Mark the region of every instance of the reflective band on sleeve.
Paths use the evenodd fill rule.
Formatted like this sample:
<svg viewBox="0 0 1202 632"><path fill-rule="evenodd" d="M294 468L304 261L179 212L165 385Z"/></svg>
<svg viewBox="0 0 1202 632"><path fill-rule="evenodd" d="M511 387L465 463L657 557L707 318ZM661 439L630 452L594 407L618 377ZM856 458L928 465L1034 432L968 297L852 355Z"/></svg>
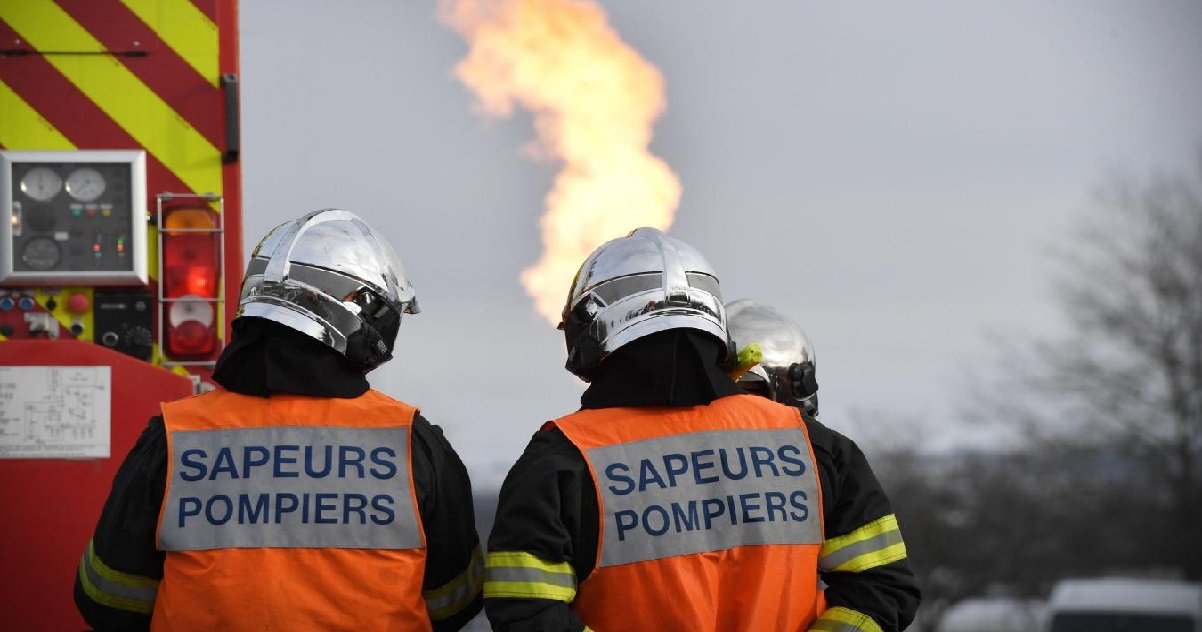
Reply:
<svg viewBox="0 0 1202 632"><path fill-rule="evenodd" d="M845 572L859 572L905 558L907 554L905 546L895 515L890 514L865 525L850 533L827 541L823 545L819 562L819 568L824 571Z"/></svg>
<svg viewBox="0 0 1202 632"><path fill-rule="evenodd" d="M811 626L808 632L883 632L881 627L873 619L867 615L845 607L838 606L827 609Z"/></svg>
<svg viewBox="0 0 1202 632"><path fill-rule="evenodd" d="M481 549L478 544L464 572L440 587L422 593L431 619L436 620L449 618L464 609L479 595L482 589L484 574L483 558Z"/></svg>
<svg viewBox="0 0 1202 632"><path fill-rule="evenodd" d="M547 562L533 555L522 552L497 552L488 554L485 567L484 597L489 598L523 598L544 599L571 602L576 595L576 577L571 565L565 562L555 563Z"/></svg>
<svg viewBox="0 0 1202 632"><path fill-rule="evenodd" d="M109 567L95 554L93 542L90 540L79 566L79 579L86 595L95 602L112 608L141 613L150 613L153 609L159 582L152 578L120 572Z"/></svg>

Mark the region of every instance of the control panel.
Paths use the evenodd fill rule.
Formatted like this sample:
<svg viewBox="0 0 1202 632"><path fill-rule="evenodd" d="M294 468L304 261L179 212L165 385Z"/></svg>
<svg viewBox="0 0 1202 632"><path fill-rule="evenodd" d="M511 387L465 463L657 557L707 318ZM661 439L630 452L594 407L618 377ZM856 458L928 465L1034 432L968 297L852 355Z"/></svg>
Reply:
<svg viewBox="0 0 1202 632"><path fill-rule="evenodd" d="M4 151L0 155L0 203L12 220L0 223L0 240L9 247L0 252L0 284L73 285L138 285L147 283L147 227L145 175L145 154L141 151Z"/></svg>
<svg viewBox="0 0 1202 632"><path fill-rule="evenodd" d="M89 341L142 360L152 361L155 326L153 292L143 289L70 287L66 288L0 288L0 340L51 339L73 339Z"/></svg>
<svg viewBox="0 0 1202 632"><path fill-rule="evenodd" d="M94 293L93 317L94 321L93 341L130 356L150 361L153 352L152 317L152 294L148 291L126 291L97 289Z"/></svg>

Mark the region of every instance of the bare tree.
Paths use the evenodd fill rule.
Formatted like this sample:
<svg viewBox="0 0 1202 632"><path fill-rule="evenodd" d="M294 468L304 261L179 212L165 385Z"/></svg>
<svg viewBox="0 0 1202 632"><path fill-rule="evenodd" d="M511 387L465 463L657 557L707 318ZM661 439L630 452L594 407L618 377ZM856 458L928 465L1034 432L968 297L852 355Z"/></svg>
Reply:
<svg viewBox="0 0 1202 632"><path fill-rule="evenodd" d="M1027 392L1037 395L1026 413L1045 429L1054 429L1075 442L1112 447L1141 462L1151 477L1147 496L1161 500L1168 538L1156 543L1148 564L1177 563L1190 578L1202 578L1202 192L1202 151L1193 177L1158 177L1142 183L1117 178L1100 197L1099 210L1059 252L1061 271L1056 285L1070 329L1064 338L1038 344L1039 364L1029 375Z"/></svg>

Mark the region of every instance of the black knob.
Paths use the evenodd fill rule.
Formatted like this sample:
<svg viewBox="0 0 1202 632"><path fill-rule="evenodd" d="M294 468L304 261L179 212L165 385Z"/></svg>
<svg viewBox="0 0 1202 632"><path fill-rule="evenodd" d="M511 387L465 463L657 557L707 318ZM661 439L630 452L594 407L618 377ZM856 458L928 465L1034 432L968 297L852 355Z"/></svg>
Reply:
<svg viewBox="0 0 1202 632"><path fill-rule="evenodd" d="M134 326L127 330L127 338L132 345L137 346L150 346L152 343L152 334L148 328L140 326Z"/></svg>
<svg viewBox="0 0 1202 632"><path fill-rule="evenodd" d="M118 334L112 331L106 331L101 336L100 340L103 345L110 347L116 346L119 340Z"/></svg>

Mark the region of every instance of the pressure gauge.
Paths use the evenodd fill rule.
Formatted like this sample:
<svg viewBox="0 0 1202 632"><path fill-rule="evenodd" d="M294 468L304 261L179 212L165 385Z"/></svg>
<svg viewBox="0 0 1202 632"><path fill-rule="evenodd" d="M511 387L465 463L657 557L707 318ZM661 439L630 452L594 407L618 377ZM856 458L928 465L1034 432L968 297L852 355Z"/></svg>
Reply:
<svg viewBox="0 0 1202 632"><path fill-rule="evenodd" d="M57 266L61 258L61 251L58 245L48 237L35 237L25 243L21 251L21 259L29 269L40 271L51 270Z"/></svg>
<svg viewBox="0 0 1202 632"><path fill-rule="evenodd" d="M43 202L48 201L57 195L62 188L63 182L61 178L53 169L43 166L38 166L28 170L20 182L20 188L23 193L34 200Z"/></svg>
<svg viewBox="0 0 1202 632"><path fill-rule="evenodd" d="M81 167L72 172L68 177L66 183L66 189L73 198L82 202L92 202L102 195L106 188L106 183L104 178L98 170L88 167Z"/></svg>
<svg viewBox="0 0 1202 632"><path fill-rule="evenodd" d="M93 287L107 285L145 285L150 280L148 272L153 248L148 248L146 151L104 150L34 151L0 149L0 294L8 287ZM6 125L2 80L0 80L0 133ZM8 6L10 0L0 0L0 6Z"/></svg>

